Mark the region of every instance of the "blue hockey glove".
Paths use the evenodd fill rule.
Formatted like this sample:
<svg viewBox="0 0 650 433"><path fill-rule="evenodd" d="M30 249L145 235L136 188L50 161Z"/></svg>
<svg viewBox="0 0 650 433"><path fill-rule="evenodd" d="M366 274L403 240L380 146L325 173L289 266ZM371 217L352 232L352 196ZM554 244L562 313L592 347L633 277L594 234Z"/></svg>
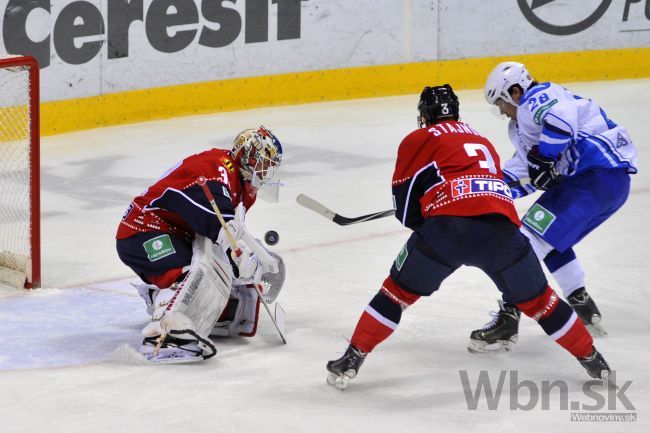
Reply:
<svg viewBox="0 0 650 433"><path fill-rule="evenodd" d="M527 161L530 183L536 188L540 190L548 190L562 183L563 178L556 166L557 161L539 154L537 146L536 146L527 154Z"/></svg>

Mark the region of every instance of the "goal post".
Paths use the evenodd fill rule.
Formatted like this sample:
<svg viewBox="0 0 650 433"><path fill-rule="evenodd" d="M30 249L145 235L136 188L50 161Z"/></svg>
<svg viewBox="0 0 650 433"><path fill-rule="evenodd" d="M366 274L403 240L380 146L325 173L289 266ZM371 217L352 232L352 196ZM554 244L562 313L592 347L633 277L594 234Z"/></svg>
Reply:
<svg viewBox="0 0 650 433"><path fill-rule="evenodd" d="M37 288L41 283L40 224L40 139L39 108L39 66L34 58L27 56L10 56L0 56L0 283L16 287Z"/></svg>

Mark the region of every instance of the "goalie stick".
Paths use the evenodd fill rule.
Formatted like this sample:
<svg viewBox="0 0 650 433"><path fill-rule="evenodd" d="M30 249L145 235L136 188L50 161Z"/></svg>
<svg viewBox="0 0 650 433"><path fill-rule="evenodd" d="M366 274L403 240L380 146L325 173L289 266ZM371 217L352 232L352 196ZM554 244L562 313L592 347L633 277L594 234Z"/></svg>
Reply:
<svg viewBox="0 0 650 433"><path fill-rule="evenodd" d="M197 183L202 189L214 211L221 225L227 236L232 248L237 257L241 256L242 252L232 234L228 228L222 215L207 184L206 178L201 176L196 179ZM271 313L270 309L263 296L261 284L253 284L258 294L260 301L264 306L268 314L284 344L288 344L281 327L279 326L275 315ZM243 239L254 253L260 249L259 245L249 236L248 237L244 236ZM282 316L282 322L284 322L284 316Z"/></svg>
<svg viewBox="0 0 650 433"><path fill-rule="evenodd" d="M393 209L386 210L351 218L343 216L333 211L314 199L304 194L299 194L296 200L298 204L317 213L339 225L344 226L382 218L395 215L395 210Z"/></svg>

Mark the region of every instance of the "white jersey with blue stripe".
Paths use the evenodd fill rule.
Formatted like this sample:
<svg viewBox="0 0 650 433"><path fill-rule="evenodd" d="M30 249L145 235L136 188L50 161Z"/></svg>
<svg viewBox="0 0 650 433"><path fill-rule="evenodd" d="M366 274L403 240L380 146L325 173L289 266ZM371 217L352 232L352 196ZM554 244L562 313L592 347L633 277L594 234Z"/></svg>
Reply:
<svg viewBox="0 0 650 433"><path fill-rule="evenodd" d="M554 83L547 82L534 85L523 95L517 108L517 121L511 121L509 127L509 136L516 149L515 157L505 163L503 171L507 181L511 182L528 177L527 155L533 146L538 146L539 154L559 161L557 167L564 176L574 176L586 171L597 168L613 169L624 168L631 174L636 173L637 153L626 129L609 119L603 109L592 100L583 98ZM522 196L534 191L533 187L529 185L516 189L515 196Z"/></svg>

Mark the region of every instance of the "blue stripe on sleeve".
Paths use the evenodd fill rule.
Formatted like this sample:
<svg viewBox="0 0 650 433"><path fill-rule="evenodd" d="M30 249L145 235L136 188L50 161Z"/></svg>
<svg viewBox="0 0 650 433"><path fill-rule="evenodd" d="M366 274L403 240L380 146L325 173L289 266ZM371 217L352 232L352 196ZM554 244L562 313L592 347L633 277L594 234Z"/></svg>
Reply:
<svg viewBox="0 0 650 433"><path fill-rule="evenodd" d="M565 149L570 145L572 138L572 134L570 125L559 118L549 114L543 123L543 127L541 132L539 146L539 151L542 156L555 158Z"/></svg>

